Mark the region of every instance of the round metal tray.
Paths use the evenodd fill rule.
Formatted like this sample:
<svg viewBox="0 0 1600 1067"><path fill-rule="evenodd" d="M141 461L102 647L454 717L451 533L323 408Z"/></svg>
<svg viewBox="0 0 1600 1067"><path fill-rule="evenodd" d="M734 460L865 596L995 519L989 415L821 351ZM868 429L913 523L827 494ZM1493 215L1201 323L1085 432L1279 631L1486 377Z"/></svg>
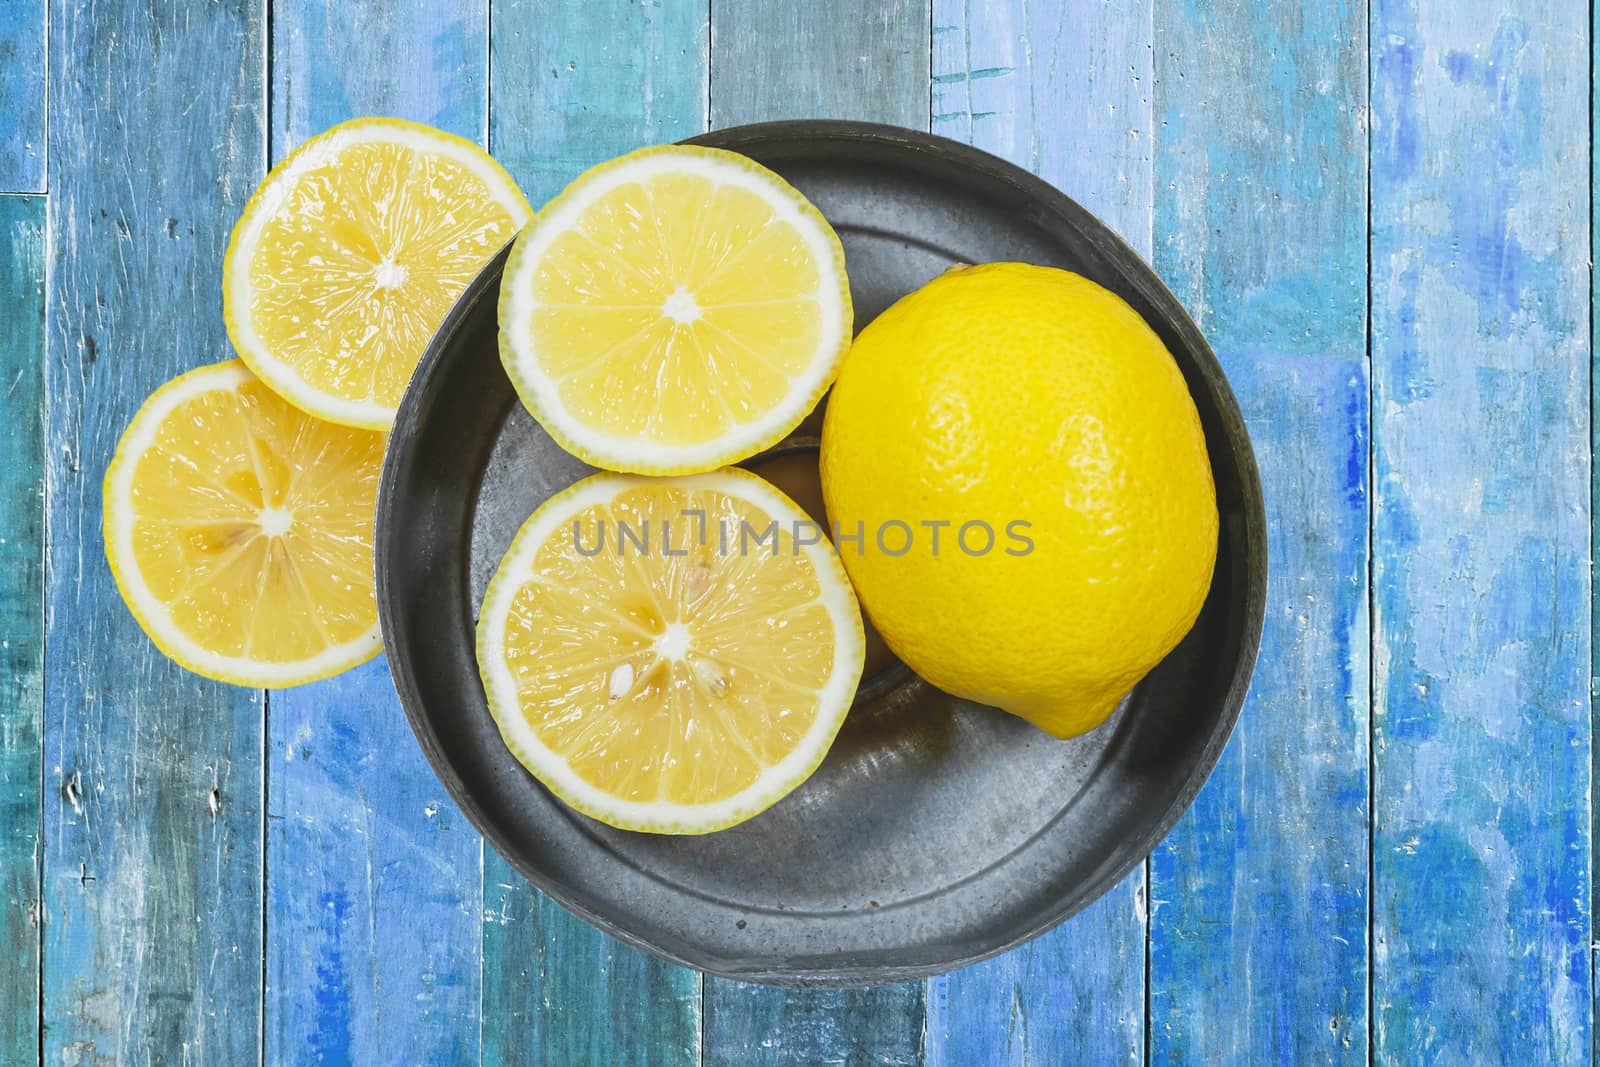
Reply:
<svg viewBox="0 0 1600 1067"><path fill-rule="evenodd" d="M395 425L383 473L377 520L378 599L393 678L419 743L457 802L492 845L539 888L590 924L660 956L718 974L783 984L867 984L943 972L1003 951L1060 923L1121 879L1170 829L1208 775L1237 718L1257 652L1265 595L1266 536L1260 487L1245 427L1219 366L1199 332L1147 265L1082 207L1026 172L969 147L913 131L855 123L808 121L729 128L694 140L747 154L780 173L811 198L836 227L846 251L858 326L954 263L1014 260L1072 268L1121 294L1157 329L1184 372L1204 423L1222 515L1219 554L1209 599L1190 636L1141 683L1107 724L1078 740L1056 741L1015 717L949 697L899 667L868 681L820 771L777 806L741 826L702 837L655 836L615 830L577 814L552 797L507 751L487 710L474 659L474 619L487 581L522 521L540 502L590 470L553 443L517 402L496 354L496 301L505 252L487 266L449 315L418 366Z"/></svg>

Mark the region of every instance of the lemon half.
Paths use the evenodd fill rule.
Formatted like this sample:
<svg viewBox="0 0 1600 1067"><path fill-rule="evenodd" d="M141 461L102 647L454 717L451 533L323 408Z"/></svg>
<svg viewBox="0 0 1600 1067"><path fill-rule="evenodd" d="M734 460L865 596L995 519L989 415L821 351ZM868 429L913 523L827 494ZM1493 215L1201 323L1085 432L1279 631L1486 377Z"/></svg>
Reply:
<svg viewBox="0 0 1600 1067"><path fill-rule="evenodd" d="M732 469L666 480L605 473L580 482L545 502L521 528L488 588L477 625L477 653L489 706L510 751L558 797L584 814L623 829L686 834L707 833L745 820L768 808L810 776L824 756L850 707L863 665L863 636L859 608L837 557L794 503L755 475Z"/></svg>
<svg viewBox="0 0 1600 1067"><path fill-rule="evenodd" d="M665 474L711 470L746 457L780 440L812 410L834 377L851 337L853 317L842 246L826 220L801 194L776 174L736 153L702 147L665 146L643 149L588 170L545 208L519 239L506 267L499 307L502 361L523 402L558 443L592 465L623 471Z"/></svg>
<svg viewBox="0 0 1600 1067"><path fill-rule="evenodd" d="M211 678L257 688L292 686L335 674L375 656L382 648L374 596L372 523L384 443L383 435L317 421L281 399L236 359L188 372L157 390L137 412L120 442L104 480L104 533L108 559L120 593L142 627L164 653L186 668Z"/></svg>
<svg viewBox="0 0 1600 1067"><path fill-rule="evenodd" d="M270 172L234 228L224 260L224 309L229 335L241 357L262 380L305 411L333 422L374 429L388 429L415 364L450 307L485 263L531 218L532 210L508 174L477 145L434 128L395 119L361 119L340 124L305 142Z"/></svg>

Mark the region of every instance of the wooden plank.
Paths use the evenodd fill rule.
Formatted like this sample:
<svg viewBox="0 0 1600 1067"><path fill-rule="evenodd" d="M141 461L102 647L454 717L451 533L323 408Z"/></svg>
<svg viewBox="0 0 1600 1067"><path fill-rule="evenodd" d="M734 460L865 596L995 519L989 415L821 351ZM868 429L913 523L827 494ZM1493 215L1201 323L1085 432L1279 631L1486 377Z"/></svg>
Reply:
<svg viewBox="0 0 1600 1067"><path fill-rule="evenodd" d="M1098 0L1009 0L974 7L963 0L935 0L933 10L932 131L973 144L1033 170L1092 210L1148 258L1151 250L1152 182L1150 4L1106 5ZM1144 1043L1146 877L1142 863L1124 882L1058 930L999 958L928 982L927 1062L933 1065L1056 1063L1069 1048L1076 1062L1142 1064Z"/></svg>
<svg viewBox="0 0 1600 1067"><path fill-rule="evenodd" d="M1153 178L1151 0L1109 6L1093 0L999 0L976 7L965 0L933 0L932 131L994 153L1047 179L1115 229L1146 259L1151 255Z"/></svg>
<svg viewBox="0 0 1600 1067"><path fill-rule="evenodd" d="M1375 0L1373 11L1372 330L1376 510L1374 528L1374 1060L1438 1063L1575 1063L1591 1057L1590 901L1589 354L1589 41L1571 6L1556 0Z"/></svg>
<svg viewBox="0 0 1600 1067"><path fill-rule="evenodd" d="M704 7L685 4L635 4L620 0L598 0L577 4L556 0L493 0L492 29L491 150L512 174L537 209L587 167L642 145L675 141L705 131L709 29Z"/></svg>
<svg viewBox="0 0 1600 1067"><path fill-rule="evenodd" d="M705 6L602 0L578 4L549 0L494 0L491 21L491 148L538 207L586 167L641 145L675 140L704 130L708 35ZM502 858L484 849L483 1006L483 1063L497 1067L573 1063L696 1065L700 1062L700 979L696 972L659 962L586 926L537 894Z"/></svg>
<svg viewBox="0 0 1600 1067"><path fill-rule="evenodd" d="M250 2L112 7L82 0L51 0L50 171L58 190L48 204L50 247L46 368L48 528L45 684L44 1059L50 1063L250 1063L258 1058L261 991L262 694L203 681L162 658L120 602L104 558L99 525L102 476L126 422L150 391L177 372L228 356L219 291L222 258L230 227L264 167L265 48L262 5Z"/></svg>
<svg viewBox="0 0 1600 1067"><path fill-rule="evenodd" d="M836 0L795 5L781 0L720 0L712 6L710 114L713 127L780 118L841 117L889 122L926 130L929 120L930 12L924 0L903 0L877 5L865 17L859 5ZM734 1065L840 1063L909 1064L922 1062L922 1033L927 1018L923 983L911 982L857 990L781 989L707 978L705 992L705 1063Z"/></svg>
<svg viewBox="0 0 1600 1067"><path fill-rule="evenodd" d="M705 1063L733 1067L768 1065L807 1067L817 1064L869 1064L875 1067L908 1067L923 1063L923 1032L925 1017L922 982L851 989L782 989L707 977L705 1011Z"/></svg>
<svg viewBox="0 0 1600 1067"><path fill-rule="evenodd" d="M46 18L45 0L10 0L0 5L0 193L44 192L46 173L46 93L45 78Z"/></svg>
<svg viewBox="0 0 1600 1067"><path fill-rule="evenodd" d="M40 869L42 779L44 498L43 493L43 418L45 201L38 197L0 196L0 381L4 387L3 418L0 422L0 509L0 1062L20 1065L39 1055Z"/></svg>
<svg viewBox="0 0 1600 1067"><path fill-rule="evenodd" d="M406 722L382 659L325 682L271 694L269 712L265 1043L268 1062L473 1063L479 1058L481 840L431 771ZM428 123L481 143L487 131L487 4L471 0L400 6L369 0L332 5L316 0L278 0L272 20L272 156L279 160L304 139L343 119L366 114L391 115Z"/></svg>
<svg viewBox="0 0 1600 1067"><path fill-rule="evenodd" d="M419 1063L474 1063L478 1060L480 856L481 840L433 774L409 733L382 659L325 682L271 695L264 1028L268 1062Z"/></svg>
<svg viewBox="0 0 1600 1067"><path fill-rule="evenodd" d="M1362 0L1306 5L1184 0L1155 8L1156 264L1217 350L1249 423L1267 500L1271 593L1253 689L1231 743L1188 815L1151 857L1149 1056L1152 1063L1363 1063L1367 1054L1368 714L1368 373L1365 359L1366 9Z"/></svg>
<svg viewBox="0 0 1600 1067"><path fill-rule="evenodd" d="M700 977L692 970L667 964L598 932L532 889L497 856L494 865L507 873L504 881L486 885L483 1063L495 1065L595 1064L610 1067L698 1067L700 1060Z"/></svg>
<svg viewBox="0 0 1600 1067"><path fill-rule="evenodd" d="M375 115L399 117L430 124L482 144L487 134L488 4L482 0L436 0L423 4L399 4L362 0L334 4L313 0L279 0L273 3L271 111L272 155L275 163L303 141L335 123L353 117Z"/></svg>
<svg viewBox="0 0 1600 1067"><path fill-rule="evenodd" d="M711 124L715 127L788 118L838 118L870 120L927 130L929 121L930 23L929 0L893 0L864 8L847 0L816 0L810 3L775 0L720 0L712 5Z"/></svg>

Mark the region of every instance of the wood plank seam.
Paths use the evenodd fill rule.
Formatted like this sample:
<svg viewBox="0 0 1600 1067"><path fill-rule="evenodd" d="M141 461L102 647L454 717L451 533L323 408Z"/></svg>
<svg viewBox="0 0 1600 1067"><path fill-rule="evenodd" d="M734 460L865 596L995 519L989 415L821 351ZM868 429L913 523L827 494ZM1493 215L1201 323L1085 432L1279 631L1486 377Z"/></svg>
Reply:
<svg viewBox="0 0 1600 1067"><path fill-rule="evenodd" d="M270 787L271 690L263 690L259 755L259 926L260 957L258 970L259 1002L256 1021L258 1066L265 1067L268 1063L268 973L270 861L269 835ZM273 165L272 79L273 61L274 0L258 0L261 12L263 46L261 55L262 180Z"/></svg>
<svg viewBox="0 0 1600 1067"><path fill-rule="evenodd" d="M1377 1062L1374 967L1376 930L1374 904L1377 889L1376 838L1377 784L1376 723L1371 711L1377 684L1376 676L1379 635L1370 620L1377 618L1376 563L1373 550L1376 534L1376 500L1368 499L1366 563L1369 654L1367 668L1367 831L1366 956L1368 964L1365 978L1366 1042L1366 1060L1369 1065ZM1365 261L1364 357L1367 368L1366 456L1367 486L1376 487L1377 468L1373 410L1377 398L1374 359L1373 304L1373 250L1374 246L1373 181L1374 123L1372 118L1375 82L1372 44L1376 15L1372 3L1368 0L1366 13L1367 43L1365 62L1367 115L1365 121L1366 148Z"/></svg>

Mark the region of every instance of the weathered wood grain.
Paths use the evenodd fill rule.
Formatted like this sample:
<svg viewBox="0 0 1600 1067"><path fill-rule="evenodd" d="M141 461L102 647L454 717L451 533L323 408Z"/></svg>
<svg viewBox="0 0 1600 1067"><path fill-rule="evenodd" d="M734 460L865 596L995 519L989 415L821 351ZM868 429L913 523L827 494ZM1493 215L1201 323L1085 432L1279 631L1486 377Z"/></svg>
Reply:
<svg viewBox="0 0 1600 1067"><path fill-rule="evenodd" d="M586 167L641 145L675 140L704 130L708 34L705 5L604 0L579 5L553 0L495 0L492 12L491 149L517 179L536 208ZM487 847L484 852L483 999L483 1063L504 1067L527 1064L696 1065L700 1062L700 977L690 970L661 963L584 925L535 892L505 861Z"/></svg>
<svg viewBox="0 0 1600 1067"><path fill-rule="evenodd" d="M44 1059L51 1064L239 1064L258 1058L261 996L261 694L203 681L167 661L141 632L114 589L100 539L101 479L125 423L150 391L177 372L230 355L220 308L220 268L230 226L263 169L265 99L263 6L246 2L136 6L53 0L50 9L50 173L59 190L48 201L50 255L46 352L48 531L45 685Z"/></svg>
<svg viewBox="0 0 1600 1067"><path fill-rule="evenodd" d="M486 885L483 1063L497 1065L593 1064L608 1067L698 1067L700 1060L700 978L694 971L664 963L596 931L541 894L531 891L520 877L511 873L506 881Z"/></svg>
<svg viewBox="0 0 1600 1067"><path fill-rule="evenodd" d="M710 112L713 127L780 118L831 117L883 121L926 130L929 121L930 11L918 0L864 6L832 0L802 4L770 0L720 0L712 5ZM775 989L708 977L705 992L705 1063L730 1065L842 1063L907 1064L921 1062L926 1000L922 983L912 982L860 990Z"/></svg>
<svg viewBox="0 0 1600 1067"><path fill-rule="evenodd" d="M719 0L711 5L712 56L709 111L713 127L787 118L844 118L893 123L917 129L929 127L930 27L929 0L899 0L865 5L836 0L794 3L789 0Z"/></svg>
<svg viewBox="0 0 1600 1067"><path fill-rule="evenodd" d="M1031 169L1078 200L1121 233L1146 257L1151 251L1152 201L1150 4L1109 6L1097 0L1011 1L976 5L963 0L935 0L933 8L932 132L963 140ZM1062 928L995 960L928 981L926 1061L956 1067L972 1064L1143 1063L1146 928L1144 866Z"/></svg>
<svg viewBox="0 0 1600 1067"><path fill-rule="evenodd" d="M481 840L431 771L406 722L383 659L327 681L271 694L269 707L265 1045L268 1062L471 1063L479 1059ZM306 138L346 118L372 114L411 118L482 143L487 129L488 8L478 0L444 0L415 6L365 0L330 5L318 0L279 0L273 6L271 146L275 162Z"/></svg>
<svg viewBox="0 0 1600 1067"><path fill-rule="evenodd" d="M1309 5L1188 0L1155 8L1156 266L1212 341L1248 420L1266 494L1270 563L1265 630L1251 695L1221 762L1192 808L1151 859L1149 1034L1151 1063L1364 1063L1367 1054L1368 712L1369 703L1368 524L1368 370L1365 358L1366 10L1361 0Z"/></svg>
<svg viewBox="0 0 1600 1067"><path fill-rule="evenodd" d="M0 193L44 192L46 165L46 92L45 81L46 15L45 0L8 0L0 5Z"/></svg>
<svg viewBox="0 0 1600 1067"><path fill-rule="evenodd" d="M932 131L999 155L1044 177L1112 226L1145 258L1151 255L1153 159L1152 102L1152 0L1107 5L1099 0L933 0Z"/></svg>
<svg viewBox="0 0 1600 1067"><path fill-rule="evenodd" d="M41 733L43 710L43 565L44 561L43 420L45 202L41 197L0 196L0 385L4 385L0 407L0 509L0 1063L22 1064L38 1057L39 1020L41 793Z"/></svg>
<svg viewBox="0 0 1600 1067"><path fill-rule="evenodd" d="M1372 330L1375 465L1373 1059L1433 1063L1576 1063L1592 1056L1590 945L1590 634L1588 378L1590 187L1588 20L1561 2L1375 0L1373 9Z"/></svg>
<svg viewBox="0 0 1600 1067"><path fill-rule="evenodd" d="M436 126L482 144L487 135L488 31L489 6L486 0L430 0L426 3L398 4L376 0L347 0L337 3L315 0L273 0L271 112L272 159L276 161L309 137L346 118L375 115L400 117Z"/></svg>
<svg viewBox="0 0 1600 1067"><path fill-rule="evenodd" d="M268 1063L476 1063L479 1054L480 958L479 951L480 839L432 773L408 731L382 659L328 681L270 696L264 1035Z"/></svg>
<svg viewBox="0 0 1600 1067"><path fill-rule="evenodd" d="M511 171L536 209L589 166L639 146L675 141L704 131L707 120L709 26L704 5L597 0L579 4L558 0L493 0L492 20L491 152Z"/></svg>

